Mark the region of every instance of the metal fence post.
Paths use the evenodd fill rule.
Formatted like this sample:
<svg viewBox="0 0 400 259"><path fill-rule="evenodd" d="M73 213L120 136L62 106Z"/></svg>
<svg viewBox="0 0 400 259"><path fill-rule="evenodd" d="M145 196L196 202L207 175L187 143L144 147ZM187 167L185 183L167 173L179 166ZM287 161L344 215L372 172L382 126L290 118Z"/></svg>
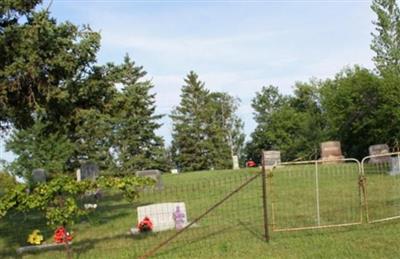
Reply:
<svg viewBox="0 0 400 259"><path fill-rule="evenodd" d="M318 162L316 159L315 164L315 175L316 193L316 200L317 218L317 223L319 227L320 225L320 209L319 192L319 184L318 167Z"/></svg>
<svg viewBox="0 0 400 259"><path fill-rule="evenodd" d="M262 195L263 203L264 223L264 229L265 239L268 243L270 239L269 231L268 220L267 198L267 186L266 182L267 180L266 173L265 162L264 151L262 151L262 178L261 176L262 182Z"/></svg>

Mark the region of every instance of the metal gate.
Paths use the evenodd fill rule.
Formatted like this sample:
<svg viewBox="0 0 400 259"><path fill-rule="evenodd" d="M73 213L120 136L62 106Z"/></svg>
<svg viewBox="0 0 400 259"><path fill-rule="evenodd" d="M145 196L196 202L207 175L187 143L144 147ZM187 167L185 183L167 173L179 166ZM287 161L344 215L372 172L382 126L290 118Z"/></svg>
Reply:
<svg viewBox="0 0 400 259"><path fill-rule="evenodd" d="M341 159L327 162L319 160L311 161L281 163L269 171L268 177L269 183L268 194L272 231L288 231L352 225L362 223L363 214L361 189L359 184L361 175L361 170L359 160L348 158L350 159Z"/></svg>
<svg viewBox="0 0 400 259"><path fill-rule="evenodd" d="M362 173L366 180L366 188L365 199L367 215L367 222L372 223L390 220L400 218L400 152L395 153L389 153L378 155L364 157L361 162L362 168Z"/></svg>

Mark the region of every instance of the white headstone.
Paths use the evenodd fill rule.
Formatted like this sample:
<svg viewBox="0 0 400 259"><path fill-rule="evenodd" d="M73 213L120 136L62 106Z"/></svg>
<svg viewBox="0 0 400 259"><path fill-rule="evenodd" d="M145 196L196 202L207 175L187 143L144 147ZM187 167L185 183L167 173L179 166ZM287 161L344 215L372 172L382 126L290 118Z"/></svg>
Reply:
<svg viewBox="0 0 400 259"><path fill-rule="evenodd" d="M400 173L400 157L398 156L396 157L391 157L390 160L390 169L389 174L393 176L395 175L399 175Z"/></svg>
<svg viewBox="0 0 400 259"><path fill-rule="evenodd" d="M81 181L81 171L82 170L78 169L76 171L76 177L78 182Z"/></svg>
<svg viewBox="0 0 400 259"><path fill-rule="evenodd" d="M146 217L150 218L153 224L153 231L156 232L167 230L175 229L175 222L173 216L179 206L179 209L186 217L183 218L183 225L185 226L188 224L187 219L186 207L184 202L173 202L171 203L161 203L144 206L137 207L138 219L138 224ZM136 232L133 229L132 232Z"/></svg>
<svg viewBox="0 0 400 259"><path fill-rule="evenodd" d="M235 156L232 156L233 165L233 169L236 170L240 168L239 165L239 160L237 155L233 155Z"/></svg>
<svg viewBox="0 0 400 259"><path fill-rule="evenodd" d="M178 170L176 169L171 169L171 173L174 174L179 174Z"/></svg>

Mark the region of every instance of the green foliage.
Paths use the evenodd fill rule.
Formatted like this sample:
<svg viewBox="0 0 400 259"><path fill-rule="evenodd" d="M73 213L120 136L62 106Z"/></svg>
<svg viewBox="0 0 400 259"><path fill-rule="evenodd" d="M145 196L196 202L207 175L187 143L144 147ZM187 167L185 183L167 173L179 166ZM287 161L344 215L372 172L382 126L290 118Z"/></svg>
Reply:
<svg viewBox="0 0 400 259"><path fill-rule="evenodd" d="M117 95L113 103L114 112L113 117L114 123L113 127L114 131L112 141L112 147L116 154L118 162L117 165L118 170L125 172L129 172L146 169L159 169L165 171L169 169L167 165L163 139L155 134L155 131L162 126L157 122L163 115L155 115L155 94L149 93L153 87L152 82L143 80L146 73L141 67L137 67L133 61L126 55L124 62L116 71L117 81L122 85L122 90Z"/></svg>
<svg viewBox="0 0 400 259"><path fill-rule="evenodd" d="M327 124L327 134L332 139L336 139L341 141L343 150L346 156L360 158L368 154L368 149L369 145L381 143L388 143L389 137L385 132L388 125L386 122L389 118L380 116L385 103L383 102L385 93L382 90L382 81L376 75L364 68L356 67L353 69L346 69L336 75L333 80L326 80L321 87L321 103L324 108L324 114Z"/></svg>
<svg viewBox="0 0 400 259"><path fill-rule="evenodd" d="M74 179L65 175L61 175L46 183L40 184L30 190L25 184L19 184L0 198L0 217L4 217L9 210L14 209L23 212L28 212L34 210L38 210L43 212L49 225L57 226L71 224L79 217L88 214L88 210L81 208L79 202L83 195L89 192L95 191L100 188L105 188L118 190L122 191L125 197L130 201L135 200L138 196L138 189L144 186L154 183L154 180L147 178L140 178L132 176L128 176L121 178L100 176L96 181L85 180L78 182Z"/></svg>
<svg viewBox="0 0 400 259"><path fill-rule="evenodd" d="M213 168L217 169L228 168L232 166L232 155L239 153L242 147L244 139L243 130L243 123L235 114L238 104L237 100L225 93L211 93L205 87L203 82L199 80L197 74L191 71L185 79L185 84L182 89L180 105L172 112L171 116L173 123L173 138L171 150L175 164L183 171L192 171Z"/></svg>
<svg viewBox="0 0 400 259"><path fill-rule="evenodd" d="M57 23L47 10L36 11L39 1L7 1L0 9L0 129L11 127L14 132L6 148L19 156L10 169L17 174L28 177L33 168L40 167L47 169L50 173L72 170L80 166L80 161L85 159L96 162L101 169L117 169L121 171L128 171L153 168L167 170L163 140L155 132L161 125L156 122L162 116L154 115L155 107L154 100L156 95L148 93L153 88L151 82L141 80L146 72L127 57L121 65L108 64L101 66L94 66L101 36L87 26L79 27L69 22ZM122 91L118 91L117 85L123 85Z"/></svg>
<svg viewBox="0 0 400 259"><path fill-rule="evenodd" d="M396 0L373 0L371 8L377 16L377 21L373 22L375 26L375 33L372 33L373 39L371 44L371 48L376 54L373 59L377 68L382 75L389 73L400 74L400 11L396 2Z"/></svg>
<svg viewBox="0 0 400 259"><path fill-rule="evenodd" d="M0 196L6 193L13 188L14 188L17 183L16 182L15 178L6 172L4 172L0 171Z"/></svg>
<svg viewBox="0 0 400 259"><path fill-rule="evenodd" d="M280 94L277 88L273 86L263 87L253 100L252 105L256 112L255 119L258 124L255 130L252 134L252 141L246 144L246 148L248 159L252 159L259 162L261 150L281 150L283 160L304 159L314 158L318 144L322 137L324 124L321 115L322 111L319 105L317 82L312 81L309 83L297 83L295 87L295 96L285 96Z"/></svg>
<svg viewBox="0 0 400 259"><path fill-rule="evenodd" d="M205 87L203 82L199 80L197 75L192 70L185 79L185 84L182 89L180 105L172 112L171 116L173 123L173 139L172 143L174 155L174 160L176 164L181 170L190 171L200 170L209 168L212 166L208 163L207 146L206 121L208 117L205 107L207 107L207 97L209 92Z"/></svg>
<svg viewBox="0 0 400 259"><path fill-rule="evenodd" d="M38 119L32 127L14 132L6 144L6 150L12 150L17 156L16 158L11 164L9 168L14 175L22 176L29 180L31 177L32 170L36 168L43 168L51 174L65 170L65 166L67 161L73 153L73 146L65 135L62 135L58 133L47 133L47 125L42 122Z"/></svg>
<svg viewBox="0 0 400 259"><path fill-rule="evenodd" d="M50 18L48 10L34 11L34 6L40 1L7 1L6 5L1 7L0 40L0 121L4 127L10 122L16 129L27 128L34 124L33 112L40 108L56 112L62 110L63 100L68 99L68 86L72 79L81 77L86 72L89 65L95 61L95 56L99 46L100 36L88 27L79 28L68 22L57 24L54 18Z"/></svg>

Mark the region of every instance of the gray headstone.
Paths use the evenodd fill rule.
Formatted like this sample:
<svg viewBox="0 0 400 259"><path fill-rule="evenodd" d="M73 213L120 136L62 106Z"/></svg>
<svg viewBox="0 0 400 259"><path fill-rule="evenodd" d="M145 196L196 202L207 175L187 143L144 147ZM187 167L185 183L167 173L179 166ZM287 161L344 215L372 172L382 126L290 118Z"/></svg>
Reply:
<svg viewBox="0 0 400 259"><path fill-rule="evenodd" d="M149 177L155 180L156 182L155 186L157 190L158 189L162 189L163 188L163 184L161 178L161 172L158 170L144 170L142 171L138 171L136 172L136 176L141 177Z"/></svg>
<svg viewBox="0 0 400 259"><path fill-rule="evenodd" d="M371 145L369 148L369 155L372 156L378 156L376 157L371 157L370 160L371 163L388 163L390 160L390 156L381 156L387 153L389 153L389 149L388 145L384 144L378 144L376 145Z"/></svg>
<svg viewBox="0 0 400 259"><path fill-rule="evenodd" d="M87 162L82 165L80 170L81 174L81 180L89 179L94 181L99 175L99 167L93 162Z"/></svg>
<svg viewBox="0 0 400 259"><path fill-rule="evenodd" d="M32 173L33 181L36 183L42 183L46 182L46 173L44 169L38 168L39 169L34 169Z"/></svg>
<svg viewBox="0 0 400 259"><path fill-rule="evenodd" d="M263 157L264 155L264 160L265 166L269 167L272 166L277 165L281 163L281 155L280 151L272 150L268 150L270 151L264 151Z"/></svg>

